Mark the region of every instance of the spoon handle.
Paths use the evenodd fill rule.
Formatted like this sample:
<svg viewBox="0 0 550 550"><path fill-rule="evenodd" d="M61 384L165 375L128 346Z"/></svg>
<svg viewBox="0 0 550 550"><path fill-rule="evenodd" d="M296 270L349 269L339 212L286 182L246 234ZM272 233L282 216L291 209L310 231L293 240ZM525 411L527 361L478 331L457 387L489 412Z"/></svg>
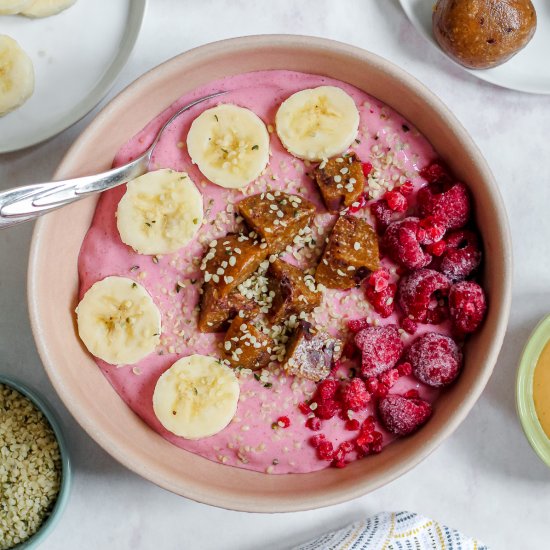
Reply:
<svg viewBox="0 0 550 550"><path fill-rule="evenodd" d="M144 155L127 164L93 176L87 176L61 181L34 184L13 188L0 192L0 229L5 228L34 219L46 213L93 194L113 188L145 173L149 159L149 150Z"/></svg>

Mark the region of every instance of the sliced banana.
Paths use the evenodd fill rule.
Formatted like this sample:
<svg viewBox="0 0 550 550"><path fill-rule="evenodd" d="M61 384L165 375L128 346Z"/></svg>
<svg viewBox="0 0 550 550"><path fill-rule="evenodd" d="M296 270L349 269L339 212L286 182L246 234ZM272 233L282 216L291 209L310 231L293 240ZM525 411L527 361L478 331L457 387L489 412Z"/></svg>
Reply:
<svg viewBox="0 0 550 550"><path fill-rule="evenodd" d="M157 381L153 396L153 408L158 419L165 428L176 435L189 439L199 439L211 436L221 431L229 424L236 413L240 390L238 381L232 369L222 364L218 359L202 355L193 355L176 361Z"/></svg>
<svg viewBox="0 0 550 550"><path fill-rule="evenodd" d="M154 351L160 340L161 326L161 315L151 297L144 287L128 278L115 276L109 276L93 285L86 293L76 308L78 331L80 337L87 348L93 355L113 365L134 364Z"/></svg>
<svg viewBox="0 0 550 550"><path fill-rule="evenodd" d="M186 173L165 169L161 169L143 175L128 182L126 191L117 208L117 226L122 241L139 253L152 255L172 253L183 247L195 236L203 221L203 203L201 194L191 179Z"/></svg>
<svg viewBox="0 0 550 550"><path fill-rule="evenodd" d="M205 111L193 121L187 137L187 146L190 157L207 179L225 188L237 188L244 187L261 175L269 162L269 134L263 121L253 112L248 109L228 104L223 104Z"/></svg>
<svg viewBox="0 0 550 550"><path fill-rule="evenodd" d="M0 0L0 15L16 14L31 4L32 0Z"/></svg>
<svg viewBox="0 0 550 550"><path fill-rule="evenodd" d="M316 88L299 91L291 96L281 104L276 115L276 131L284 147L293 155L299 158L314 161L319 161L345 152L356 138L359 124L359 113L354 101L349 95L340 88L332 86L322 86Z"/></svg>
<svg viewBox="0 0 550 550"><path fill-rule="evenodd" d="M27 6L20 10L21 14L28 17L39 18L55 15L68 8L74 4L76 0L34 0Z"/></svg>
<svg viewBox="0 0 550 550"><path fill-rule="evenodd" d="M14 39L6 35L0 35L0 117L22 105L32 94L34 90L34 71L32 62L30 58Z"/></svg>

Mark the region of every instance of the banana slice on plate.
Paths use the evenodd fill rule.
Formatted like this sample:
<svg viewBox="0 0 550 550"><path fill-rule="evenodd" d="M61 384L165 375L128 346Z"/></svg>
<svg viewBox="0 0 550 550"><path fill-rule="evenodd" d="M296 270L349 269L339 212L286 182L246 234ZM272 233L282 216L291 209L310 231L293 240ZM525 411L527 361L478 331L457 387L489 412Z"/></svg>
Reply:
<svg viewBox="0 0 550 550"><path fill-rule="evenodd" d="M187 138L187 148L192 161L211 182L226 188L237 188L244 187L261 175L269 162L269 134L263 121L253 112L245 108L229 104L223 104L205 111L192 122Z"/></svg>
<svg viewBox="0 0 550 550"><path fill-rule="evenodd" d="M39 18L55 15L72 6L76 0L34 0L27 6L20 10L20 13L28 17Z"/></svg>
<svg viewBox="0 0 550 550"><path fill-rule="evenodd" d="M128 278L115 276L109 276L93 285L86 293L76 308L78 332L80 337L87 348L93 355L113 365L134 364L154 351L160 340L161 324L161 313L144 287Z"/></svg>
<svg viewBox="0 0 550 550"><path fill-rule="evenodd" d="M314 161L319 161L345 152L356 138L359 124L359 113L354 101L349 95L340 88L332 86L323 86L315 88L302 90L294 94L284 101L279 108L276 115L276 131L284 147L293 155L299 158Z"/></svg>
<svg viewBox="0 0 550 550"><path fill-rule="evenodd" d="M194 355L178 360L161 375L156 384L153 396L153 408L158 419L165 428L176 435L189 439L199 439L211 436L221 431L229 424L236 413L240 390L238 381L232 369L222 364L217 358L201 355Z"/></svg>
<svg viewBox="0 0 550 550"><path fill-rule="evenodd" d="M186 173L165 169L161 169L143 175L128 182L126 191L117 208L117 226L122 241L139 253L152 255L172 253L183 247L195 236L203 221L203 203L201 194L191 179Z"/></svg>
<svg viewBox="0 0 550 550"><path fill-rule="evenodd" d="M0 15L16 14L27 7L31 4L32 0L0 0Z"/></svg>
<svg viewBox="0 0 550 550"><path fill-rule="evenodd" d="M6 35L0 35L0 117L22 105L32 94L34 90L34 71L32 62L30 58L14 39Z"/></svg>

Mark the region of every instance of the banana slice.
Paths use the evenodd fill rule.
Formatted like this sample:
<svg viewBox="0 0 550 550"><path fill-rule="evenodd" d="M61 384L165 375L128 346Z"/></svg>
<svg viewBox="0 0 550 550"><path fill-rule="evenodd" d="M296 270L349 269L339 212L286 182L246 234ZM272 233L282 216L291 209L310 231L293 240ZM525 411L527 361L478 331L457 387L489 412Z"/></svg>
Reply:
<svg viewBox="0 0 550 550"><path fill-rule="evenodd" d="M55 15L68 8L74 4L76 0L33 0L28 6L23 8L20 12L23 15L34 18L40 18Z"/></svg>
<svg viewBox="0 0 550 550"><path fill-rule="evenodd" d="M207 179L218 185L227 188L237 188L244 187L261 175L269 162L269 134L263 121L254 113L248 109L228 104L223 104L205 111L193 121L187 137L187 146L190 157Z"/></svg>
<svg viewBox="0 0 550 550"><path fill-rule="evenodd" d="M23 104L32 94L34 90L34 71L32 62L30 58L19 45L15 40L5 35L0 35L0 116L4 115Z"/></svg>
<svg viewBox="0 0 550 550"><path fill-rule="evenodd" d="M32 0L0 0L0 15L16 14L31 4Z"/></svg>
<svg viewBox="0 0 550 550"><path fill-rule="evenodd" d="M86 293L76 308L78 331L80 337L87 348L93 355L113 365L132 364L137 362L154 351L160 340L161 324L161 315L149 294L144 287L128 278L115 276L109 276L93 285Z"/></svg>
<svg viewBox="0 0 550 550"><path fill-rule="evenodd" d="M117 208L117 226L122 241L141 254L167 254L172 253L183 247L195 236L203 221L203 205L202 196L191 179L186 173L166 169L162 169L148 173L128 182L126 191Z"/></svg>
<svg viewBox="0 0 550 550"><path fill-rule="evenodd" d="M291 96L281 104L276 115L276 131L284 147L293 155L299 158L314 161L319 161L345 152L356 138L359 124L359 113L354 101L348 94L338 87L330 86L322 86L316 88L299 91Z"/></svg>
<svg viewBox="0 0 550 550"><path fill-rule="evenodd" d="M223 430L230 422L236 413L240 390L238 381L232 369L222 364L217 358L200 355L193 355L176 361L157 381L153 396L153 408L158 419L165 428L176 435L189 439L199 439L209 437Z"/></svg>

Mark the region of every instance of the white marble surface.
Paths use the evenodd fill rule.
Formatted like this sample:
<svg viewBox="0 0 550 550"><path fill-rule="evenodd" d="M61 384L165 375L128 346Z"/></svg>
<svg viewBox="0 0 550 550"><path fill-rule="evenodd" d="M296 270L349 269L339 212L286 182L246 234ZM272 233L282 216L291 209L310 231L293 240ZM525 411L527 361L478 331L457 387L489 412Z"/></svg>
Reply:
<svg viewBox="0 0 550 550"><path fill-rule="evenodd" d="M163 60L196 45L226 37L262 33L312 34L342 40L371 50L401 65L430 87L454 111L484 152L499 182L510 217L514 241L515 263L514 299L510 326L500 359L486 391L463 425L430 457L408 474L374 493L348 503L316 511L281 515L244 514L213 508L175 496L132 474L113 460L77 426L54 393L41 366L29 328L26 303L26 265L32 226L21 226L0 233L0 371L19 376L44 392L59 410L66 424L74 461L74 485L69 505L59 526L42 548L54 550L114 548L119 549L283 549L328 529L382 510L412 510L431 516L478 537L496 549L526 549L547 547L548 510L550 506L550 471L534 455L523 436L514 409L514 383L516 366L524 341L539 318L550 311L550 191L547 153L550 98L526 95L490 86L459 70L417 35L394 0L150 0L147 16L134 53L116 85L116 91ZM94 114L47 143L23 152L0 156L0 188L48 178L75 137L84 129Z"/></svg>

